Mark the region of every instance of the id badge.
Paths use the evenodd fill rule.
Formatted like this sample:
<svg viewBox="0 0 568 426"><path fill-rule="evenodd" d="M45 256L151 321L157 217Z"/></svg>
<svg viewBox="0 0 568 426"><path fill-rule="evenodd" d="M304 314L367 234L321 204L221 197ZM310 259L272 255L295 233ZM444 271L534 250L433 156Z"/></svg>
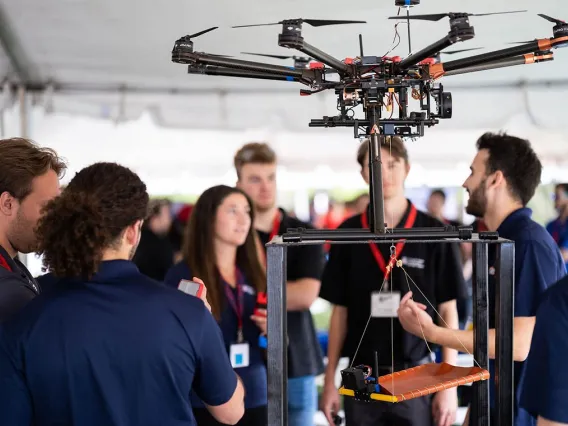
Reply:
<svg viewBox="0 0 568 426"><path fill-rule="evenodd" d="M239 343L237 344L232 344L230 347L230 358L231 364L233 368L241 368L249 366L249 343Z"/></svg>
<svg viewBox="0 0 568 426"><path fill-rule="evenodd" d="M401 299L401 292L390 292L386 293L382 292L376 292L371 294L371 313L372 317L377 318L390 318L397 317L397 311L399 307Z"/></svg>

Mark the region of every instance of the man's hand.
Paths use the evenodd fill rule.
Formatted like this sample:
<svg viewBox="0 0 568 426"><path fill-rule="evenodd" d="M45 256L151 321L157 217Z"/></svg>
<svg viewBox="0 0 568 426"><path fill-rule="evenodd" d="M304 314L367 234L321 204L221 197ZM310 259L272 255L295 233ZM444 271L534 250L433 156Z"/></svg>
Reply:
<svg viewBox="0 0 568 426"><path fill-rule="evenodd" d="M439 392L434 395L432 405L432 413L435 426L450 426L454 424L456 417L458 403L457 392L457 388L451 388Z"/></svg>
<svg viewBox="0 0 568 426"><path fill-rule="evenodd" d="M340 404L339 396L338 391L335 386L332 379L330 382L325 382L320 402L320 408L323 413L328 421L330 426L335 426L334 417L339 412Z"/></svg>
<svg viewBox="0 0 568 426"><path fill-rule="evenodd" d="M408 292L403 298L397 311L399 320L404 329L408 332L419 337L426 337L426 341L430 333L436 325L435 325L431 316L425 312L426 306L422 304L414 302L412 299L412 292Z"/></svg>

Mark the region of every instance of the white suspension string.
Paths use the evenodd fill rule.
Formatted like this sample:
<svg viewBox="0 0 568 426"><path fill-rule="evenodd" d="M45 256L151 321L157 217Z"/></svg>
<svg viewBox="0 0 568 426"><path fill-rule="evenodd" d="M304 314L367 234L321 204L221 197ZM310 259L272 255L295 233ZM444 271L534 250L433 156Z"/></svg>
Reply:
<svg viewBox="0 0 568 426"><path fill-rule="evenodd" d="M352 367L356 357L361 344L364 337L369 324L372 317L372 308L365 327L361 337L354 355L351 361L350 368ZM388 279L386 277L383 281L379 290L379 297L385 283Z"/></svg>
<svg viewBox="0 0 568 426"><path fill-rule="evenodd" d="M402 265L402 261L400 265L396 264L403 270L408 280L409 279L422 295L427 302L434 311L442 321L448 329L452 330L455 338L463 348L468 355L472 356L474 363L480 368L482 368L479 363L478 363L470 352L456 334L455 330L451 329L439 312L435 308L426 296L412 278L406 271ZM424 338L426 341L425 337Z"/></svg>

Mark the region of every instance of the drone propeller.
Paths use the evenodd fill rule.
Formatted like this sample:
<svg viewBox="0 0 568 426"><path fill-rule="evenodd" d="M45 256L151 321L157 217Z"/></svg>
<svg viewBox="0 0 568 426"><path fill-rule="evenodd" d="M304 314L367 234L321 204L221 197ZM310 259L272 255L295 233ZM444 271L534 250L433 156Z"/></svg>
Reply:
<svg viewBox="0 0 568 426"><path fill-rule="evenodd" d="M199 36L214 30L218 28L219 27L212 27L205 30L199 32L192 35L186 36L189 38L195 38Z"/></svg>
<svg viewBox="0 0 568 426"><path fill-rule="evenodd" d="M484 48L481 47L478 47L474 48L470 48L462 49L447 51L442 51L438 53L445 54L450 54L448 55L460 53L468 51L479 50Z"/></svg>
<svg viewBox="0 0 568 426"><path fill-rule="evenodd" d="M434 21L438 21L445 17L450 17L455 14L455 15L459 15L459 13L441 13L437 14L433 14L413 15L406 16L402 15L389 17L388 19L408 19ZM503 14L526 12L528 10L518 10L516 11L510 11L489 13L479 14L463 13L463 15L472 16L483 16Z"/></svg>
<svg viewBox="0 0 568 426"><path fill-rule="evenodd" d="M562 25L566 24L566 22L543 14L539 14L537 15L549 21L558 25Z"/></svg>
<svg viewBox="0 0 568 426"><path fill-rule="evenodd" d="M316 27L330 25L350 24L359 23L366 23L366 21L346 20L330 20L308 19L304 19L300 18L298 19L294 19L289 21L296 21L300 23L306 23L312 26ZM284 24L289 20L285 21L282 21L274 23L244 25L234 26L231 28L239 28L261 26L266 26Z"/></svg>

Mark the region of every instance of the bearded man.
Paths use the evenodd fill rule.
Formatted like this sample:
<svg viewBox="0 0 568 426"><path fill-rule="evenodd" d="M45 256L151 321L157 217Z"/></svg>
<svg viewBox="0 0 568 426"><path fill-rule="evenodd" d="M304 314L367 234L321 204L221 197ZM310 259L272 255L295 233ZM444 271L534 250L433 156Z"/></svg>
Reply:
<svg viewBox="0 0 568 426"><path fill-rule="evenodd" d="M466 211L482 220L490 231L497 231L500 237L511 240L515 243L515 266L513 355L515 360L514 385L515 426L535 426L537 420L519 406L519 385L523 382L525 373L524 362L528 355L535 323L535 317L540 297L547 288L566 274L564 262L559 250L549 233L540 225L531 219L532 211L525 206L533 196L541 178L542 164L528 141L505 134L486 133L477 140L478 152L471 165L471 174L462 185L470 195ZM422 336L421 325L427 341L462 351L461 341L469 352L473 352L473 331L457 331L437 326L429 315L412 300L411 292L402 299L398 312L400 322L407 331L418 336ZM494 396L495 323L494 274L489 274L489 351L491 379L490 393L491 411L494 416ZM494 266L496 258L494 250L489 251L489 265Z"/></svg>

